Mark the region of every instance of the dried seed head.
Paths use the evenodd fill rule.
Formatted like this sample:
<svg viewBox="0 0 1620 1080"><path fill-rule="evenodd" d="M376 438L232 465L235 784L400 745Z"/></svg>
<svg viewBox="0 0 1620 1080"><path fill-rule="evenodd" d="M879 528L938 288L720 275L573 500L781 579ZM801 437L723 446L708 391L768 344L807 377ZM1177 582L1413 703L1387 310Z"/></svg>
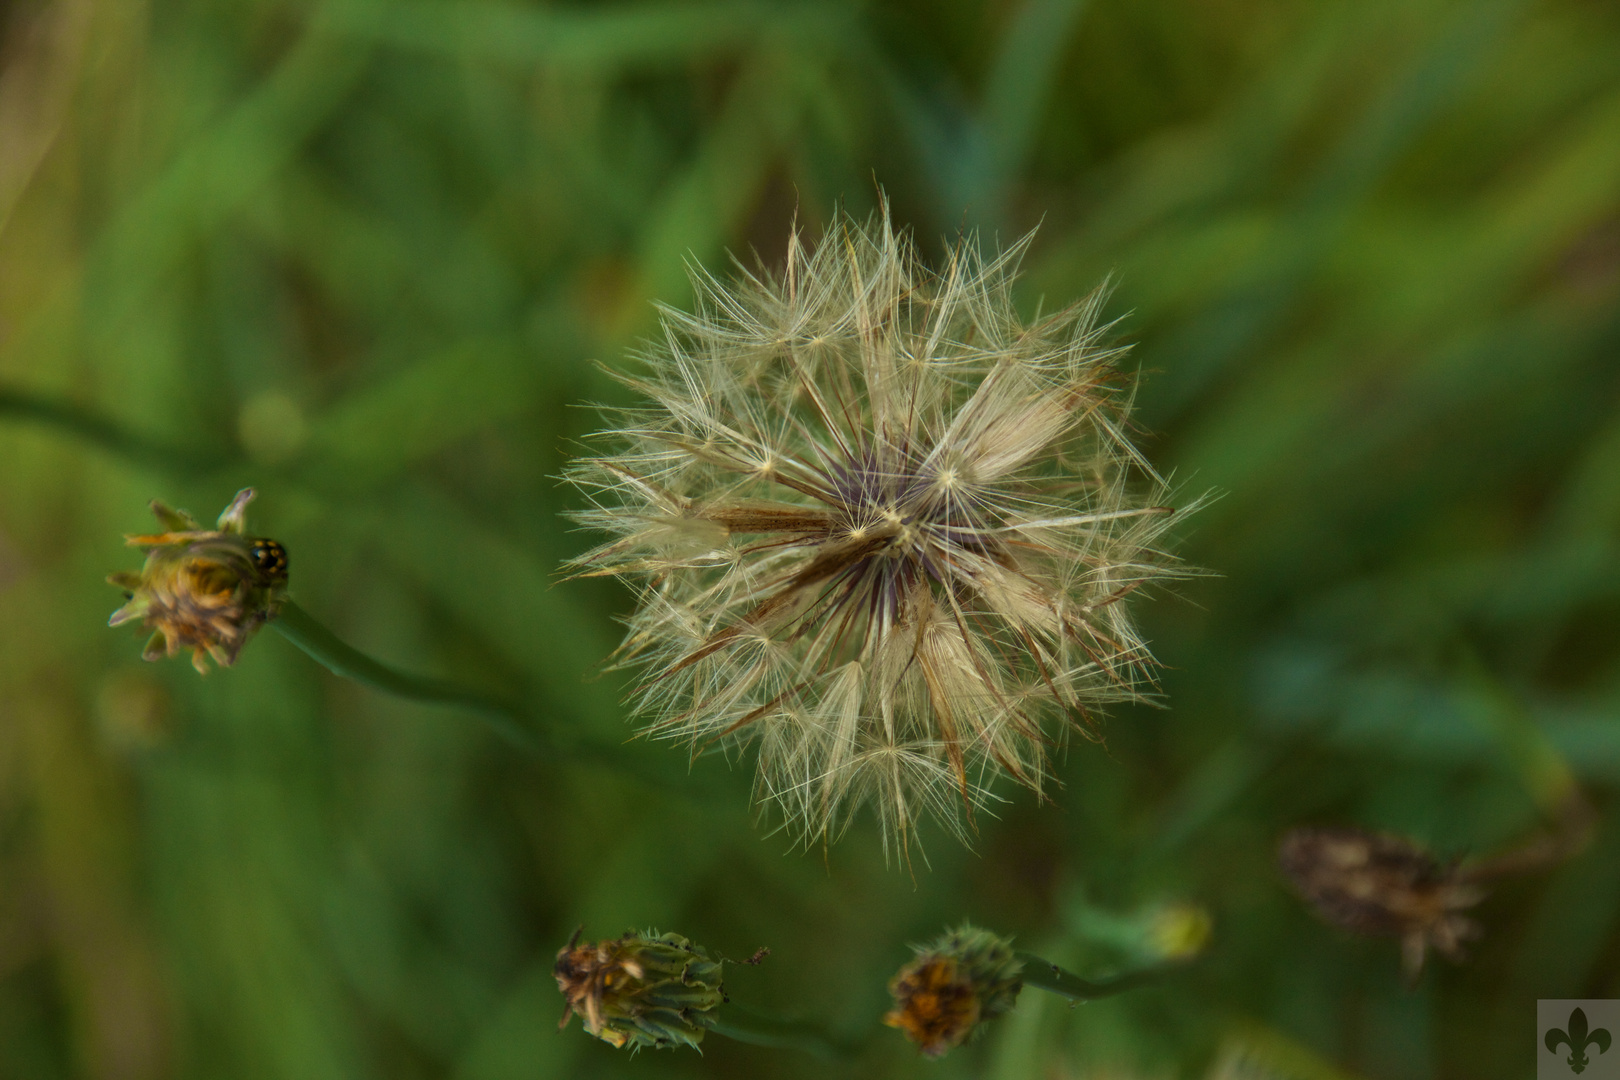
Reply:
<svg viewBox="0 0 1620 1080"><path fill-rule="evenodd" d="M1410 980L1420 973L1430 946L1455 961L1463 958L1462 943L1481 933L1477 922L1460 913L1484 899L1485 890L1462 874L1456 864L1443 865L1421 847L1406 838L1350 828L1296 828L1284 836L1279 849L1279 864L1298 892L1324 920L1360 935L1401 938L1404 970Z"/></svg>
<svg viewBox="0 0 1620 1080"><path fill-rule="evenodd" d="M987 262L965 243L933 274L884 217L864 225L840 218L813 252L793 238L781 278L744 275L728 284L697 274L695 313L664 312L663 338L642 353L643 372L622 380L646 399L606 434L612 452L574 462L568 476L594 503L578 520L613 537L570 564L578 576L621 575L637 587L640 602L617 660L644 670L637 701L653 732L700 749L752 741L759 748L758 792L804 841L836 835L860 806L874 807L888 837L907 838L916 819L932 813L965 839L991 780L1003 773L1040 793L1049 747L1071 729L1090 732L1097 708L1151 692L1151 658L1122 601L1139 587L1177 572L1155 545L1171 521L1165 486L1126 438L1129 388L1096 322L1101 295L1029 324L1018 318L1009 292L1023 244Z"/></svg>
<svg viewBox="0 0 1620 1080"><path fill-rule="evenodd" d="M245 536L245 509L256 493L244 488L220 516L215 530L205 530L188 514L154 500L150 507L167 532L125 537L128 545L148 549L142 571L109 574L108 582L127 591L128 601L108 619L111 627L138 620L154 631L142 655L149 661L176 655L181 649L191 649L194 668L206 675L209 657L222 666L231 666L248 640L263 623L275 617L285 599L288 565L285 549L276 541Z"/></svg>
<svg viewBox="0 0 1620 1080"><path fill-rule="evenodd" d="M965 923L929 945L916 948L917 957L903 968L888 985L897 1005L882 1019L886 1025L900 1029L927 1056L938 1057L977 1034L985 1023L1013 1009L1021 989L1023 965L1012 950L1010 941Z"/></svg>
<svg viewBox="0 0 1620 1080"><path fill-rule="evenodd" d="M588 1033L618 1048L699 1046L706 1031L716 1023L715 1011L726 1000L721 978L721 964L683 937L649 930L645 933L627 932L622 938L578 945L579 932L558 954L553 972L567 1003L559 1028L574 1015L580 1016Z"/></svg>

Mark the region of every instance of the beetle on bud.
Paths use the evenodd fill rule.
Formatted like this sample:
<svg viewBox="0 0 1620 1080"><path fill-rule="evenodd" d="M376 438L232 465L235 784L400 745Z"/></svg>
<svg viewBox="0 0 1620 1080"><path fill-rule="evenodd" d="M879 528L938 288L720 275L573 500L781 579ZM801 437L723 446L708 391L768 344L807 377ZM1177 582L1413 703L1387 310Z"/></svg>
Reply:
<svg viewBox="0 0 1620 1080"><path fill-rule="evenodd" d="M194 668L206 675L209 657L222 666L231 666L257 629L277 614L285 600L288 571L287 551L277 541L246 536L245 509L256 493L250 487L239 492L211 530L204 530L193 517L154 499L151 508L165 532L126 536L127 545L147 549L146 561L140 571L109 574L108 582L126 590L127 602L108 619L111 627L138 620L153 631L142 656L151 662L190 649Z"/></svg>

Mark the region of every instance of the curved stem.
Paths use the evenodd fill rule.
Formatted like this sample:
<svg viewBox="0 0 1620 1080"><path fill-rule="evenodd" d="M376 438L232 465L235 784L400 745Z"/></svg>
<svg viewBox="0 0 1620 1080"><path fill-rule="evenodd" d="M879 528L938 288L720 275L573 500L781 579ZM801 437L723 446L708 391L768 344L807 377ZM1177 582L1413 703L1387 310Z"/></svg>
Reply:
<svg viewBox="0 0 1620 1080"><path fill-rule="evenodd" d="M270 625L308 655L335 674L411 700L463 707L476 713L512 744L531 753L541 748L540 741L524 721L521 709L490 695L449 681L418 677L397 671L349 646L289 599ZM146 438L93 411L0 386L0 419L19 419L53 427L127 459L180 472L201 472L221 463L219 457L191 451Z"/></svg>
<svg viewBox="0 0 1620 1080"><path fill-rule="evenodd" d="M724 1005L711 1029L714 1033L743 1043L775 1049L794 1049L831 1062L847 1060L854 1056L856 1047L830 1034L817 1025L774 1017L733 1002Z"/></svg>
<svg viewBox="0 0 1620 1080"><path fill-rule="evenodd" d="M517 748L531 754L549 753L586 761L688 799L707 800L714 797L701 786L694 786L655 762L632 758L623 746L577 737L559 739L554 733L537 731L524 708L512 702L453 681L423 677L401 672L378 661L345 643L292 600L286 600L276 618L268 624L302 651L335 675L356 681L382 692L420 702L458 707L476 714L494 731Z"/></svg>
<svg viewBox="0 0 1620 1080"><path fill-rule="evenodd" d="M334 674L351 679L387 693L417 701L461 707L479 715L498 733L514 745L529 752L536 752L542 748L541 741L525 723L521 709L510 703L482 692L450 681L421 677L400 672L377 661L344 642L323 626L293 601L287 600L269 626Z"/></svg>
<svg viewBox="0 0 1620 1080"><path fill-rule="evenodd" d="M348 645L290 600L270 625L309 656L335 674L361 682L383 692L418 701L455 706L477 713L488 725L516 747L534 753L547 748L589 759L652 784L691 795L693 788L664 771L624 761L623 749L586 739L540 738L522 708L486 693L446 680L418 677L394 670ZM231 454L196 451L158 441L129 430L112 419L86 409L0 386L0 421L15 420L38 423L76 437L127 460L182 474L204 474L233 460Z"/></svg>
<svg viewBox="0 0 1620 1080"><path fill-rule="evenodd" d="M1128 991L1156 981L1167 969L1162 966L1152 967L1100 981L1086 980L1048 961L1027 952L1017 952L1016 956L1024 965L1022 976L1024 985L1047 991L1074 1001L1086 1001Z"/></svg>
<svg viewBox="0 0 1620 1080"><path fill-rule="evenodd" d="M183 473L201 473L223 463L223 455L207 454L159 442L131 431L112 420L91 411L17 390L0 387L0 418L29 421L61 430L126 459Z"/></svg>

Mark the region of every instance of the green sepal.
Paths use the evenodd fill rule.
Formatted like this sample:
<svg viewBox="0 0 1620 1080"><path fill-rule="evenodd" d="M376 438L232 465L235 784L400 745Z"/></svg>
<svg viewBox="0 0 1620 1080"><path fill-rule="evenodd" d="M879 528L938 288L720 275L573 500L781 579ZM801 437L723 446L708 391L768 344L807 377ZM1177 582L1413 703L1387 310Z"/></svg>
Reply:
<svg viewBox="0 0 1620 1080"><path fill-rule="evenodd" d="M195 531L200 529L199 523L187 512L175 509L160 500L154 499L150 504L151 511L165 529L170 532Z"/></svg>
<svg viewBox="0 0 1620 1080"><path fill-rule="evenodd" d="M167 639L162 632L158 631L153 633L146 642L142 655L144 660L155 661L162 659L168 654Z"/></svg>
<svg viewBox="0 0 1620 1080"><path fill-rule="evenodd" d="M218 518L216 527L220 531L242 536L245 532L245 517L246 507L255 497L256 493L253 488L243 488Z"/></svg>

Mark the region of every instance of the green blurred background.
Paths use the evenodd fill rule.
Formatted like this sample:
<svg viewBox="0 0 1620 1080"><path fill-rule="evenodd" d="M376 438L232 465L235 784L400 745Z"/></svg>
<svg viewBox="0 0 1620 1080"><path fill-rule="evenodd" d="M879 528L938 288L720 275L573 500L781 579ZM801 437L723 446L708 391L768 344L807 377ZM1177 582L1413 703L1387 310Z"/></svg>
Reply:
<svg viewBox="0 0 1620 1080"><path fill-rule="evenodd" d="M8 0L0 9L0 786L0 1077L541 1079L551 1077L1470 1078L1530 1075L1536 998L1620 996L1620 830L1609 820L1620 764L1620 12L1599 0L945 0L540 4L410 0ZM628 597L610 582L555 583L555 566L590 543L558 518L574 497L552 479L596 416L579 402L623 400L589 360L615 364L657 324L652 301L686 302L685 260L780 259L794 214L813 233L839 202L864 215L882 188L930 256L968 228L994 246L1041 224L1019 295L1030 310L1078 298L1112 272L1121 333L1136 342L1144 445L1187 490L1225 493L1185 527L1184 556L1219 573L1137 606L1162 661L1168 710L1118 710L1103 745L1070 747L1053 805L1014 789L970 852L925 832L926 867L886 867L869 823L826 851L798 852L748 812L751 765L630 745L634 776L599 760L522 756L463 713L411 705L332 678L271 632L205 680L184 663L142 664L139 634L104 627L119 598L102 576L137 564L120 534L147 529L154 495L210 518L245 483L259 487L253 527L287 543L295 597L350 640L389 661L518 693L556 730L615 742L629 734L618 676L596 676ZM711 1039L703 1052L619 1053L557 1023L552 955L580 922L593 937L654 924L737 958L769 945L766 964L729 970L732 994L760 1006L870 1030L906 948L967 915L1084 972L1107 964L1111 922L1178 897L1207 905L1217 929L1205 958L1161 987L1072 1009L1034 992L983 1041L932 1064L886 1029L848 1066ZM1496 851L1535 828L1565 767L1604 814L1584 855L1502 887L1477 910L1487 929L1463 967L1438 962L1408 991L1392 942L1354 939L1311 918L1273 868L1276 837L1294 823L1352 823L1407 833L1449 855ZM104 414L128 436L90 438L25 415L17 392Z"/></svg>

